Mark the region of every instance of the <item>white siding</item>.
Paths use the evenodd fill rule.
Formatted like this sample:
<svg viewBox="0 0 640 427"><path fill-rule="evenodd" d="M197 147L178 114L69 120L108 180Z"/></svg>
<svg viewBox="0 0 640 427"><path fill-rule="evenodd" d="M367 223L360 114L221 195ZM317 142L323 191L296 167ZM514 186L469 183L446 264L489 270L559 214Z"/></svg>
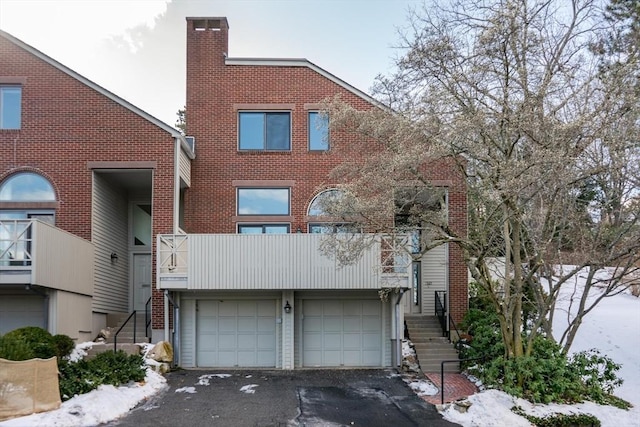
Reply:
<svg viewBox="0 0 640 427"><path fill-rule="evenodd" d="M184 151L181 148L179 156L179 171L180 177L188 187L191 185L190 176L191 178L191 161Z"/></svg>
<svg viewBox="0 0 640 427"><path fill-rule="evenodd" d="M129 312L129 282L128 277L129 265L127 245L128 233L128 205L125 192L121 189L111 186L99 173L94 173L93 177L92 224L92 240L95 250L95 284L93 304L93 310L100 312ZM113 251L119 256L116 264L111 263L110 255Z"/></svg>
<svg viewBox="0 0 640 427"><path fill-rule="evenodd" d="M92 243L45 223L34 221L32 225L33 229L33 272L32 283L44 286L90 296L94 293L94 275L93 271L94 249Z"/></svg>
<svg viewBox="0 0 640 427"><path fill-rule="evenodd" d="M435 315L435 291L446 291L448 288L447 284L448 280L448 255L447 244L436 247L424 255L422 259L422 314L429 315Z"/></svg>
<svg viewBox="0 0 640 427"><path fill-rule="evenodd" d="M364 253L363 257L355 264L341 267L336 261L323 255L318 251L322 236L306 234L264 235L206 235L190 234L188 244L188 288L193 290L216 289L242 290L265 289L378 289L380 285L380 271L376 267L379 263L379 244Z"/></svg>

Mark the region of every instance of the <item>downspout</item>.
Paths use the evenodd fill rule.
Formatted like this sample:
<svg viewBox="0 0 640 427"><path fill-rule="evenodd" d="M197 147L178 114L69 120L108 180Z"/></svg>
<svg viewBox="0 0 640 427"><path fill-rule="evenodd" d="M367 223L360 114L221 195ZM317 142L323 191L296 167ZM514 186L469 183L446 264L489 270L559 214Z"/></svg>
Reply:
<svg viewBox="0 0 640 427"><path fill-rule="evenodd" d="M399 367L402 365L402 338L404 331L404 324L401 325L400 320L400 303L404 294L408 290L404 288L400 288L400 292L395 303L396 334L396 346L395 350L396 354L396 366Z"/></svg>
<svg viewBox="0 0 640 427"><path fill-rule="evenodd" d="M181 143L181 137L174 137L174 176L173 199L173 204L172 208L173 213L172 230L173 235L178 234L179 226L179 208L180 174L179 166ZM165 290L163 298L164 300L164 341L169 342L170 338L169 327L170 327L168 290Z"/></svg>

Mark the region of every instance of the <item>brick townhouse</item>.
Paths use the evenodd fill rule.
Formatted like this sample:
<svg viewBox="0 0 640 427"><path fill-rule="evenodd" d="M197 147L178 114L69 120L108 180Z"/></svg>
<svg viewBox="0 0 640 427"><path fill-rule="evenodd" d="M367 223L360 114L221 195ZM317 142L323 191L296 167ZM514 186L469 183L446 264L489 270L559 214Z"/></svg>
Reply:
<svg viewBox="0 0 640 427"><path fill-rule="evenodd" d="M109 322L110 314L151 311L151 338L173 341L178 365L185 367L321 367L395 366L405 313L433 314L435 292L446 293L447 310L458 321L467 308L467 275L458 248L445 245L428 252L419 263L389 270L381 265L387 245L377 241L355 264L339 268L335 260L319 252L324 230L342 226L323 218L319 200L336 193L328 173L345 158L331 146L341 137L346 144L353 135L329 134L326 121L319 113L321 100L337 95L358 109L377 108L375 99L305 59L233 58L228 51L229 28L226 18L187 18L187 137L6 34L0 36L0 53L15 59L0 65L0 88L11 103L16 90L21 91L21 116L18 128L0 129L0 224L8 228L0 237L0 292L17 302L0 305L0 320L19 317L17 306L30 298L34 307L48 305L44 323L54 331L55 300L68 292L83 301L83 314L92 333ZM34 254L42 227L78 241L86 270L73 291L45 281L36 268L42 260ZM450 224L459 230L466 230L466 199L462 178L444 163L430 170L435 184L444 188ZM13 191L29 178L51 187L44 200L25 199ZM64 243L56 253L69 271L83 273ZM22 226L35 230L30 242L5 238ZM377 292L385 287L401 287L404 291L382 302ZM19 260L5 248L24 246ZM44 210L55 222L52 227L39 216Z"/></svg>

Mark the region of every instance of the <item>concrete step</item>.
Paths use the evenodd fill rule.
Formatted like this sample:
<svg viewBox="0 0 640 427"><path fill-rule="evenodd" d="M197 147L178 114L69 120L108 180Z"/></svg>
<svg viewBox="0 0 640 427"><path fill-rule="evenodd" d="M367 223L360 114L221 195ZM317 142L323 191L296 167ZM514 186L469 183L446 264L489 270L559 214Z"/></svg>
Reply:
<svg viewBox="0 0 640 427"><path fill-rule="evenodd" d="M414 346L420 366L423 372L440 372L442 360L453 360L458 359L458 353L446 337L443 337L442 330L436 316L421 316L413 315L411 316L406 316L405 320L409 336ZM448 363L444 365L444 372L459 372L459 363Z"/></svg>
<svg viewBox="0 0 640 427"><path fill-rule="evenodd" d="M114 346L113 343L95 343L90 349L86 350L87 354L84 359L90 359L94 357L98 354L110 350L114 350ZM140 354L141 349L139 345L130 343L118 343L116 347L117 350L122 350L131 355Z"/></svg>

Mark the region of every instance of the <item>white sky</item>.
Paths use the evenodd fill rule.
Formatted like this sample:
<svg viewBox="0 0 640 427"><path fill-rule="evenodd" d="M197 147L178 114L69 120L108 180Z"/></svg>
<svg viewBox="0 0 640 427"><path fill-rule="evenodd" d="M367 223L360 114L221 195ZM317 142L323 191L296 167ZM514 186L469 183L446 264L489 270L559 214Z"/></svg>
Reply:
<svg viewBox="0 0 640 427"><path fill-rule="evenodd" d="M185 91L185 16L227 16L230 27L230 57L247 57L305 58L368 93L376 74L388 72L399 39L397 29L405 25L408 8L421 6L421 0L175 0L169 1L147 0L0 0L0 28L171 125L175 123L176 111L184 105Z"/></svg>

